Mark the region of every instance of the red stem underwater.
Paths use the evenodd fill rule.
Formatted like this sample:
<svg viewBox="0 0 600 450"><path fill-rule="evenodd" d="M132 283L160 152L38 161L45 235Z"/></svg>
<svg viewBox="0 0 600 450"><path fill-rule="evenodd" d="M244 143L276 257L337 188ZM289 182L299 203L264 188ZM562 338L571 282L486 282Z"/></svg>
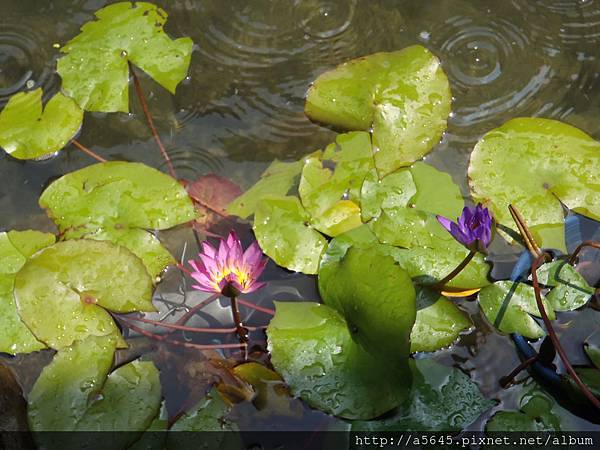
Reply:
<svg viewBox="0 0 600 450"><path fill-rule="evenodd" d="M86 147L76 140L72 140L71 143L77 148L88 155L89 156L95 159L100 162L106 162L108 161L91 150Z"/></svg>

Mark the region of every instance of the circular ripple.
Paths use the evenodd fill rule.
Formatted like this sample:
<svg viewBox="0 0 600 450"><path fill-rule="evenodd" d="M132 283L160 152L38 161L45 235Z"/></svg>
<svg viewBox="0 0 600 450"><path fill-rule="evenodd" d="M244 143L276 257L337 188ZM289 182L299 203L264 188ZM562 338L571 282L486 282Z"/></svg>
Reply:
<svg viewBox="0 0 600 450"><path fill-rule="evenodd" d="M53 70L54 61L48 48L50 44L34 29L19 24L18 20L13 20L9 17L3 17L0 21L0 107L4 106L11 96L21 91L34 89L40 87L44 89L45 98L55 93L58 89L59 81Z"/></svg>

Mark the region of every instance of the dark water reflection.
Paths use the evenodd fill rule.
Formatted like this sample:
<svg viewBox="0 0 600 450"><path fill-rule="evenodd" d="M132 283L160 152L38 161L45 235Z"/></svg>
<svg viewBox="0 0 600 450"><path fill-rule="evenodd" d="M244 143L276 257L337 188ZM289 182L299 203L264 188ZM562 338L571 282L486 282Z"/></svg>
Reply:
<svg viewBox="0 0 600 450"><path fill-rule="evenodd" d="M142 75L142 83L159 130L181 177L192 178L212 172L230 177L244 188L250 186L273 158L293 160L332 141L335 132L309 122L303 114L304 95L311 81L320 73L348 59L379 51L390 51L420 42L439 56L450 79L454 99L448 132L426 160L452 174L466 192L466 164L473 145L483 133L518 115L555 118L574 124L599 139L600 87L598 78L600 71L600 2L595 0L450 0L250 0L177 0L162 3L170 15L167 29L171 34L191 36L196 44L189 76L173 96ZM61 84L53 69L58 52L54 44L64 44L107 1L95 0L0 0L0 107L15 91L42 86L47 97L57 92ZM54 230L37 205L38 196L51 179L94 162L71 147L43 163L21 162L0 155L0 229L31 228ZM503 391L497 381L520 362L508 337L493 333L472 302L460 302L480 327L464 337L452 351L439 351L438 359L467 369L488 397L501 399L508 407L515 407L520 386ZM87 114L80 140L107 158L140 161L165 169L147 128L139 106L132 95L131 114ZM268 276L302 285L290 299L314 297L314 279L293 276L272 266ZM193 239L178 232L164 237L175 253L180 254L185 239L193 246ZM167 275L163 291L177 291L177 273ZM267 304L280 295L274 287L256 299ZM590 309L586 326L597 326L597 311Z"/></svg>

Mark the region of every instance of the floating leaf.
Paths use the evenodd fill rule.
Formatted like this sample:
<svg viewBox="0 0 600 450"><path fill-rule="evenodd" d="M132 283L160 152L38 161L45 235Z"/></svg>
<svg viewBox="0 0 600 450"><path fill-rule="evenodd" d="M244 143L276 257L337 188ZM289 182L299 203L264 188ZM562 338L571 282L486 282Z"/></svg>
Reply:
<svg viewBox="0 0 600 450"><path fill-rule="evenodd" d="M293 394L300 397L310 405L331 414L351 419L368 419L378 416L400 404L406 397L410 380L409 372L396 372L387 359L379 359L367 352L353 340L347 324L337 311L325 305L316 303L276 302L276 313L267 330L269 351L273 365L290 387Z"/></svg>
<svg viewBox="0 0 600 450"><path fill-rule="evenodd" d="M62 90L73 99L86 111L129 112L129 61L140 68L162 86L174 94L176 87L186 76L190 61L193 43L189 38L170 39L162 29L168 17L164 10L153 4L142 2L121 2L104 7L95 13L97 20L85 24L81 29L81 33L61 48L61 52L66 54L57 61L57 70L62 79Z"/></svg>
<svg viewBox="0 0 600 450"><path fill-rule="evenodd" d="M13 95L0 114L0 145L8 154L18 159L35 159L49 156L63 148L77 133L81 127L83 116L83 112L75 102L70 98L58 93L49 100L42 111L42 89L39 88L29 92L23 92Z"/></svg>
<svg viewBox="0 0 600 450"><path fill-rule="evenodd" d="M417 162L411 166L410 171L416 187L416 193L412 200L415 208L436 215L441 215L452 219L458 217L461 213L464 206L464 201L459 186L454 182L449 174L436 169L432 166L423 162Z"/></svg>
<svg viewBox="0 0 600 450"><path fill-rule="evenodd" d="M28 230L30 231L13 231L0 233L0 328L2 332L0 336L0 352L8 353L14 355L18 353L28 353L45 348L44 344L38 341L28 328L21 320L17 312L13 294L14 281L16 273L22 268L28 257L40 249L53 244L56 237L51 234Z"/></svg>
<svg viewBox="0 0 600 450"><path fill-rule="evenodd" d="M399 51L387 53L377 53L347 62L319 76L308 92L305 108L305 112L311 119L349 130L372 130L374 147L378 149L374 154L375 164L380 176L390 173L402 166L408 165L430 151L438 142L446 126L446 120L450 112L451 95L448 81L437 58L422 46L412 46Z"/></svg>
<svg viewBox="0 0 600 450"><path fill-rule="evenodd" d="M533 391L535 393L528 393L526 397L520 401L522 405L519 411L498 411L487 423L485 429L488 432L500 432L504 433L508 432L549 431L561 431L560 418L553 413L554 402L542 393Z"/></svg>
<svg viewBox="0 0 600 450"><path fill-rule="evenodd" d="M379 252L376 247L364 249L349 247L345 254L335 262L330 259L325 265L326 269L319 272L319 290L324 303L338 311L345 320L352 333L352 338L371 354L379 354L384 358L391 359L390 364L394 365L396 361L401 361L408 356L410 349L409 337L416 316L415 291L410 277L395 261L392 257Z"/></svg>
<svg viewBox="0 0 600 450"><path fill-rule="evenodd" d="M106 448L125 449L139 438L151 423L159 411L161 400L161 391L158 371L151 361L135 361L118 368L107 377L113 358L116 342L112 337L90 337L58 352L51 363L42 372L28 397L28 411L30 427L34 431L129 431L105 436L108 440L97 441L97 435L77 435L77 448ZM62 448L60 439L56 443L50 435L40 434L37 438L46 442L43 448Z"/></svg>
<svg viewBox="0 0 600 450"><path fill-rule="evenodd" d="M564 261L555 261L542 265L538 270L538 282L542 284L553 288L546 296L546 299L555 311L572 311L586 304L594 292L594 288L590 287L586 281L571 265Z"/></svg>
<svg viewBox="0 0 600 450"><path fill-rule="evenodd" d="M234 374L252 385L256 393L256 397L252 401L258 410L269 408L271 411L276 408L289 408L289 395L282 379L277 373L261 364L254 362L249 362L236 366L233 370Z"/></svg>
<svg viewBox="0 0 600 450"><path fill-rule="evenodd" d="M174 262L173 258L154 236L147 234L146 229L166 229L196 218L194 207L186 191L176 180L161 172L139 163L107 162L93 165L65 175L51 184L42 194L39 200L40 206L44 208L66 238L86 238L112 241L127 247L144 261L151 275L157 276L167 264Z"/></svg>
<svg viewBox="0 0 600 450"><path fill-rule="evenodd" d="M311 274L316 273L321 255L325 248L327 242L325 238L308 224L310 218L296 197L264 198L258 205L256 210L253 228L257 239L262 250L279 265L295 271Z"/></svg>
<svg viewBox="0 0 600 450"><path fill-rule="evenodd" d="M200 231L208 229L228 216L226 208L229 203L240 196L241 190L239 186L227 178L214 174L207 174L186 185L186 189L190 197L191 197L198 212L202 213L201 217L197 218L194 224Z"/></svg>
<svg viewBox="0 0 600 450"><path fill-rule="evenodd" d="M510 202L520 211L536 238L547 231L547 227L563 230L564 214L561 202L575 211L600 221L600 204L597 200L600 191L597 181L597 175L600 171L600 143L577 128L554 120L535 118L518 118L510 121L486 134L477 144L472 153L468 172L473 199L487 205L498 222L516 231L518 231L507 208ZM547 246L546 241L539 241L540 246Z"/></svg>
<svg viewBox="0 0 600 450"><path fill-rule="evenodd" d="M416 188L410 170L406 169L401 169L386 176L380 180L376 170L371 171L366 177L363 183L361 191L361 197L362 217L365 222L378 217L382 210L393 210L407 207L416 192Z"/></svg>
<svg viewBox="0 0 600 450"><path fill-rule="evenodd" d="M57 349L72 345L74 341L84 339L89 336L120 335L110 315L105 309L121 313L137 311L155 311L151 302L152 290L152 281L141 261L125 248L106 242L87 240L61 242L42 250L29 259L15 277L14 294L21 319L39 340L51 347Z"/></svg>
<svg viewBox="0 0 600 450"><path fill-rule="evenodd" d="M527 284L510 281L499 281L480 290L478 298L481 308L487 318L494 327L506 333L517 333L530 338L538 338L544 336L545 332L529 314L540 317L533 288ZM554 311L546 299L542 299L548 316L551 320L555 319Z"/></svg>
<svg viewBox="0 0 600 450"><path fill-rule="evenodd" d="M230 203L227 207L227 213L238 216L242 218L246 218L252 215L255 211L258 204L263 198L271 196L286 196L294 184L295 179L299 176L302 170L302 161L292 162L282 162L275 159L261 176L260 180L249 189Z"/></svg>
<svg viewBox="0 0 600 450"><path fill-rule="evenodd" d="M413 372L413 382L409 398L406 403L400 406L395 414L388 418L381 420L365 422L355 421L352 425L352 432L423 431L457 431L461 430L473 422L484 412L492 406L493 402L483 397L476 384L466 375L458 369L441 365L430 359L419 359L410 364Z"/></svg>
<svg viewBox="0 0 600 450"><path fill-rule="evenodd" d="M596 367L596 368L600 369L600 348L597 346L593 345L588 342L586 342L584 346L585 352Z"/></svg>
<svg viewBox="0 0 600 450"><path fill-rule="evenodd" d="M463 312L451 301L433 291L423 288L417 290L417 299L416 304L417 308L416 319L410 335L411 345L411 352L417 352L424 351L431 352L450 345L458 339L460 333L472 326L472 323L466 314Z"/></svg>

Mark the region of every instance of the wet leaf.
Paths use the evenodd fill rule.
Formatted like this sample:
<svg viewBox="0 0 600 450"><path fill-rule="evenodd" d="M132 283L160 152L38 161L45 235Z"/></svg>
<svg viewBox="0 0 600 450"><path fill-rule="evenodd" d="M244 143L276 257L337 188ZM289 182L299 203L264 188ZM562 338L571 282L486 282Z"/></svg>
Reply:
<svg viewBox="0 0 600 450"><path fill-rule="evenodd" d="M139 311L155 311L151 302L152 290L152 281L141 261L125 248L106 242L87 240L61 242L42 250L29 259L16 275L14 287L14 296L21 319L38 339L53 348L58 349L69 346L75 341L91 336L121 335L107 310L120 313Z"/></svg>
<svg viewBox="0 0 600 450"><path fill-rule="evenodd" d="M19 317L13 295L14 280L16 274L26 262L27 258L40 249L54 243L55 238L52 234L29 230L27 231L13 231L0 233L0 328L2 332L0 336L0 351L8 354L27 353L45 348L44 344L36 339L35 337Z"/></svg>
<svg viewBox="0 0 600 450"><path fill-rule="evenodd" d="M363 422L355 421L352 425L352 432L421 431L457 431L461 430L476 420L480 415L491 407L494 403L483 396L474 382L466 375L458 369L441 365L430 359L419 359L410 363L413 374L413 382L409 398L405 403L398 407L397 412L390 417L382 420Z"/></svg>
<svg viewBox="0 0 600 450"><path fill-rule="evenodd" d="M410 170L406 169L401 169L386 176L380 180L376 171L371 171L366 177L363 183L361 191L361 197L362 217L365 222L378 217L382 210L393 210L407 207L416 192L416 188Z"/></svg>
<svg viewBox="0 0 600 450"><path fill-rule="evenodd" d="M12 96L0 114L0 145L8 154L18 159L35 159L49 156L62 149L78 132L81 127L83 116L83 112L75 102L61 93L55 95L42 108L42 89L39 88L29 92L22 92Z"/></svg>
<svg viewBox="0 0 600 450"><path fill-rule="evenodd" d="M282 162L275 159L261 176L260 180L249 189L230 203L227 207L227 213L238 216L242 218L246 218L252 215L255 211L258 204L263 198L271 196L286 196L294 184L295 180L300 174L302 170L302 161L292 162Z"/></svg>
<svg viewBox="0 0 600 450"><path fill-rule="evenodd" d="M510 121L486 134L475 147L472 153L469 168L470 187L474 200L482 202L488 206L498 222L516 231L516 227L507 208L509 203L516 206L537 238L546 233L549 227L554 228L553 236L560 229L560 235L564 237L564 214L561 202L574 211L600 221L600 204L597 200L600 191L596 174L600 172L600 143L577 128L554 120L535 118L519 118ZM545 241L539 241L542 247L549 246ZM556 238L549 245L556 248ZM564 240L559 248L564 249Z"/></svg>
<svg viewBox="0 0 600 450"><path fill-rule="evenodd" d="M316 273L321 255L325 248L327 242L325 238L308 224L310 217L295 196L265 198L258 204L255 215L253 229L262 250L279 265L294 271L310 274Z"/></svg>
<svg viewBox="0 0 600 450"><path fill-rule="evenodd" d="M528 393L521 401L522 406L519 411L499 411L487 422L485 430L489 432L500 432L504 433L509 432L546 431L559 431L561 430L559 417L555 415L552 410L554 406L554 401L539 391L532 393Z"/></svg>
<svg viewBox="0 0 600 450"><path fill-rule="evenodd" d="M144 261L151 275L156 276L170 263L175 262L157 239L143 230L163 230L189 221L195 218L194 206L186 191L176 180L161 172L139 163L109 162L92 165L65 175L54 182L43 192L39 200L40 207L44 208L66 238L78 238L85 237L90 239L109 240L125 246Z"/></svg>
<svg viewBox="0 0 600 450"><path fill-rule="evenodd" d="M498 281L492 285L484 288L480 291L478 297L481 309L491 324L496 328L506 333L517 333L530 338L538 338L544 336L545 332L530 315L540 317L533 288L527 284L510 281ZM554 321L555 314L553 309L546 299L542 299L549 318Z"/></svg>
<svg viewBox="0 0 600 450"><path fill-rule="evenodd" d="M438 142L446 126L446 120L450 112L451 95L448 82L438 59L423 47L416 45L394 52L378 53L349 61L319 76L308 92L305 108L305 112L311 119L348 130L372 130L374 148L379 149L373 155L380 176L390 173L402 166L408 165L430 151Z"/></svg>
<svg viewBox="0 0 600 450"><path fill-rule="evenodd" d="M466 314L462 311L450 300L428 289L422 288L417 290L417 310L415 323L412 329L410 337L411 343L411 352L417 352L424 351L429 352L437 350L450 345L458 339L460 333L473 325L471 321Z"/></svg>
<svg viewBox="0 0 600 450"><path fill-rule="evenodd" d="M350 419L368 419L378 416L400 404L406 397L410 380L409 372L397 372L389 363L389 359L379 359L367 352L353 340L346 322L338 312L328 306L311 302L276 302L276 314L270 323L267 332L272 364L290 387L292 394L300 397L311 406L331 414Z"/></svg>
<svg viewBox="0 0 600 450"><path fill-rule="evenodd" d="M275 372L269 369L263 365L255 362L248 362L237 366L232 370L236 375L252 385L256 394L253 403L259 411L269 407L270 413L276 410L278 414L282 410L289 409L289 394L281 377Z"/></svg>
<svg viewBox="0 0 600 450"><path fill-rule="evenodd" d="M588 342L587 341L584 345L585 352L596 367L596 368L600 369L600 348L597 346L593 345Z"/></svg>
<svg viewBox="0 0 600 450"><path fill-rule="evenodd" d="M319 290L324 303L338 311L345 320L352 333L352 338L371 354L377 354L386 359L391 359L389 365L394 365L396 361L403 361L410 352L410 335L415 319L416 312L415 299L415 291L410 277L395 261L391 256L386 255L375 247L363 249L350 247L338 261L330 260L319 273Z"/></svg>
<svg viewBox="0 0 600 450"><path fill-rule="evenodd" d="M215 224L219 222L229 215L226 208L229 203L240 196L241 190L239 186L227 178L214 174L207 174L186 185L186 189L200 215L193 224L201 230L209 229Z"/></svg>
<svg viewBox="0 0 600 450"><path fill-rule="evenodd" d="M129 62L140 68L162 86L174 95L176 87L186 76L190 61L193 43L189 38L170 39L163 28L168 16L164 10L153 4L142 2L121 2L104 7L95 13L97 20L86 23L81 29L81 33L60 49L65 55L57 61L57 70L62 79L62 90L76 101L86 111L118 112L129 112Z"/></svg>
<svg viewBox="0 0 600 450"><path fill-rule="evenodd" d="M106 436L106 440L98 441L97 435L78 435L79 448L106 448L125 449L139 438L144 430L148 428L159 411L161 400L161 390L158 371L151 361L135 361L118 368L108 375L112 363L116 341L110 337L90 337L58 352L54 359L41 373L28 398L30 427L34 431L129 431ZM46 442L43 448L61 448L60 438L57 443L48 435L41 434L36 437Z"/></svg>
<svg viewBox="0 0 600 450"><path fill-rule="evenodd" d="M570 265L564 261L555 261L542 265L538 270L538 282L553 289L546 295L546 299L555 311L571 311L581 307L587 303L594 292L594 288L590 287L584 278Z"/></svg>
<svg viewBox="0 0 600 450"><path fill-rule="evenodd" d="M443 172L424 162L417 162L411 166L410 171L416 187L416 192L412 200L414 207L420 210L431 214L444 216L453 219L457 218L461 213L464 206L464 201L459 187L452 179L450 174Z"/></svg>

